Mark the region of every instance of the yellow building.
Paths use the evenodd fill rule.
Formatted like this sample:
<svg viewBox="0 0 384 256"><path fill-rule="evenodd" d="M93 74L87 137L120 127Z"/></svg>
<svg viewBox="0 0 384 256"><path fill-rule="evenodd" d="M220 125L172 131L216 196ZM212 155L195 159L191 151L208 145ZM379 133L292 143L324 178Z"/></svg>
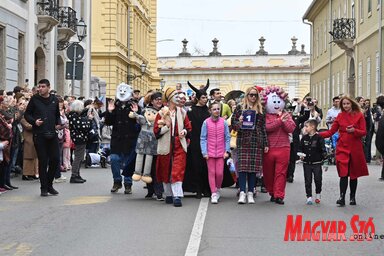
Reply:
<svg viewBox="0 0 384 256"><path fill-rule="evenodd" d="M382 2L377 0L314 0L309 7L303 17L303 21L311 26L311 94L318 99L323 108L329 108L333 97L340 94L348 94L353 97L362 96L374 100L378 94L382 93L382 78L381 74L382 58L382 46L383 42L381 29L382 25Z"/></svg>
<svg viewBox="0 0 384 256"><path fill-rule="evenodd" d="M292 48L287 53L279 54L269 54L264 49L264 43L265 39L261 36L260 40L260 50L251 55L226 55L219 53L217 45L218 39L213 40L214 47L212 52L207 56L191 56L187 50L187 45L188 41L184 38L182 51L179 56L169 57L158 57L158 64L159 72L165 87L175 87L177 83L180 83L185 91L189 89L187 82L188 81L197 86L205 84L208 78L210 81L210 86L208 90L215 88L219 88L225 94L233 90L244 90L251 86L258 85L262 86L269 85L275 85L283 87L289 94L290 98L298 97L303 98L309 91L310 65L309 67L310 56L305 53L303 44L301 51L296 49L296 38L292 38Z"/></svg>
<svg viewBox="0 0 384 256"><path fill-rule="evenodd" d="M114 96L116 87L119 83L124 82L132 85L134 89L138 89L145 93L150 88L158 87L160 79L157 70L156 41L157 0L144 0L140 1L122 0L108 0L104 1L92 1L92 44L91 48L92 64L92 75L96 76L106 81L107 86L106 91L107 96ZM146 66L145 73L141 71L143 66Z"/></svg>

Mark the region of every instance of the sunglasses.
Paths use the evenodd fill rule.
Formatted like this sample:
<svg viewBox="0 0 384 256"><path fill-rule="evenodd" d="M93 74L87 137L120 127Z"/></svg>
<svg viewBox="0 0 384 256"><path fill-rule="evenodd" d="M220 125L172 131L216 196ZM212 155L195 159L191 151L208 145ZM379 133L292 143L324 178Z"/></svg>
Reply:
<svg viewBox="0 0 384 256"><path fill-rule="evenodd" d="M248 94L248 96L253 97L257 97L259 95L257 94Z"/></svg>

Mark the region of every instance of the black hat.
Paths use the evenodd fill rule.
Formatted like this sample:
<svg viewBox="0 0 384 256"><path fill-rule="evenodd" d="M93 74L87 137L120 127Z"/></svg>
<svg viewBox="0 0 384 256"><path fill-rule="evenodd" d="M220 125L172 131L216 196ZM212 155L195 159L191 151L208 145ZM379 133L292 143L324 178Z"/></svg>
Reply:
<svg viewBox="0 0 384 256"><path fill-rule="evenodd" d="M162 97L162 93L160 92L154 92L153 94L152 92L151 98L150 98L152 102L155 98L156 99L160 97L161 98Z"/></svg>
<svg viewBox="0 0 384 256"><path fill-rule="evenodd" d="M207 83L206 84L202 89L198 89L195 87L188 81L187 82L189 86L196 94L196 98L199 99L200 99L201 96L206 95L207 95L207 90L209 87L209 79L207 79Z"/></svg>

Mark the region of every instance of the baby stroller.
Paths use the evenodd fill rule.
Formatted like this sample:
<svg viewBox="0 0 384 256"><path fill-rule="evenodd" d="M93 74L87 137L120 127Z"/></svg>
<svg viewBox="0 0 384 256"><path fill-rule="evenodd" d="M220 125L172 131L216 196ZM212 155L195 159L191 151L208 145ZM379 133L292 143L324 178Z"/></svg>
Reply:
<svg viewBox="0 0 384 256"><path fill-rule="evenodd" d="M101 166L103 168L107 168L107 159L110 154L109 149L110 148L103 148L98 151L98 153L87 153L86 155L85 164L85 168L93 167L97 167Z"/></svg>
<svg viewBox="0 0 384 256"><path fill-rule="evenodd" d="M337 136L333 136L329 138L324 139L325 143L326 150L327 152L327 156L325 160L325 162L326 160L328 165L334 165L335 163L335 155L336 141L337 141L336 137L338 137L338 133ZM327 129L320 129L319 132L327 131Z"/></svg>

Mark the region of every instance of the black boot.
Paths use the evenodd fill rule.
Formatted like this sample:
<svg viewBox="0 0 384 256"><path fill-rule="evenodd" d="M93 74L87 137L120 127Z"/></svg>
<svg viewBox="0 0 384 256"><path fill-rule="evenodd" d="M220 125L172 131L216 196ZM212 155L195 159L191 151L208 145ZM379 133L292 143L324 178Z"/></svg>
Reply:
<svg viewBox="0 0 384 256"><path fill-rule="evenodd" d="M132 194L132 184L130 184L126 183L125 185L124 183L125 189L124 194Z"/></svg>
<svg viewBox="0 0 384 256"><path fill-rule="evenodd" d="M384 181L384 165L383 165L381 173L381 177L379 179L380 181Z"/></svg>
<svg viewBox="0 0 384 256"><path fill-rule="evenodd" d="M355 194L350 194L350 205L356 205L356 203Z"/></svg>
<svg viewBox="0 0 384 256"><path fill-rule="evenodd" d="M121 187L122 189L122 183L121 181L119 182L114 182L113 186L111 190L112 193L116 193Z"/></svg>
<svg viewBox="0 0 384 256"><path fill-rule="evenodd" d="M342 193L341 192L340 197L337 201L336 204L338 204L340 206L345 206L345 195L346 194Z"/></svg>

